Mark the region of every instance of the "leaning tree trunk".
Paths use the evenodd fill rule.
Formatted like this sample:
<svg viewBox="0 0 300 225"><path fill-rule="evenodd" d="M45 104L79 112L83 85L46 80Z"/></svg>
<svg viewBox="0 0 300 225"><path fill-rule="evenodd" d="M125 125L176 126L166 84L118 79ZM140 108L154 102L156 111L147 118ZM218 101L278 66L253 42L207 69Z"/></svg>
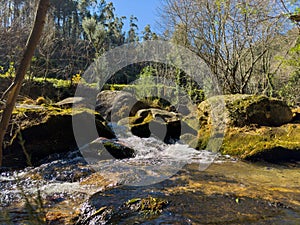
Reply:
<svg viewBox="0 0 300 225"><path fill-rule="evenodd" d="M7 95L6 106L3 112L2 117L0 123L0 166L2 166L3 152L3 142L6 131L9 124L10 118L16 102L18 96L27 70L30 64L32 58L34 54L35 49L41 37L45 21L48 8L49 8L50 0L39 0L39 2L37 10L33 28L30 35L26 45L24 54L23 55L18 69L16 73L16 76L12 84L4 94Z"/></svg>

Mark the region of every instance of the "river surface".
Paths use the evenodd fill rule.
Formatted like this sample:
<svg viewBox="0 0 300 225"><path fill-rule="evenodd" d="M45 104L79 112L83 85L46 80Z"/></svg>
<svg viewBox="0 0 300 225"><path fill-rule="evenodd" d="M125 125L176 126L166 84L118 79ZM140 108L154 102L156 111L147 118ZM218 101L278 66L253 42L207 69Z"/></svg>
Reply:
<svg viewBox="0 0 300 225"><path fill-rule="evenodd" d="M38 167L15 171L3 171L0 175L0 224L127 224L281 224L300 224L300 163L296 162L278 165L265 163L252 163L240 161L206 151L197 151L182 144L167 145L153 138L144 139L132 136L120 137L120 141L134 148L136 152L136 157L132 159L121 160L111 159L101 161L93 165L88 165L78 152L72 152L63 156L57 155L52 156L51 162L46 162ZM124 207L125 203L134 199L150 198L149 196L165 201L163 209L159 213L147 214Z"/></svg>

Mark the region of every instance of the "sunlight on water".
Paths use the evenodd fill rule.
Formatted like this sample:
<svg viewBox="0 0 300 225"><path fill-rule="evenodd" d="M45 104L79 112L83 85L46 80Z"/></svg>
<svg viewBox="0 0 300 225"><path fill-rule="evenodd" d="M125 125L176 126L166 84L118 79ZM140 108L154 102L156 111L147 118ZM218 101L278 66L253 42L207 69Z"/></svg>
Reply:
<svg viewBox="0 0 300 225"><path fill-rule="evenodd" d="M134 149L136 154L135 158L123 160L106 160L100 161L95 165L92 166L108 179L112 176L117 176L120 182L124 184L136 186L142 186L160 182L174 175L184 166L191 163L199 163L199 170L204 170L214 161L216 154L206 151L198 151L183 144L178 143L170 145L152 137L148 138L140 138L135 136L125 135L127 136L119 139L121 143Z"/></svg>

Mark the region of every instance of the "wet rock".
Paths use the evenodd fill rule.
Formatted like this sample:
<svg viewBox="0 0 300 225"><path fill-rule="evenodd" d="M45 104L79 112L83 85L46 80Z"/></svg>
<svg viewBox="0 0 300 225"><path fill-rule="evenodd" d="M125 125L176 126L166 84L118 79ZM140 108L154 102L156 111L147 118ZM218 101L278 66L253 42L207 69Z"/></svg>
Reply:
<svg viewBox="0 0 300 225"><path fill-rule="evenodd" d="M168 201L163 199L151 196L145 197L137 197L129 199L125 196L121 196L117 200L114 196L111 201L108 202L106 198L100 194L96 194L81 206L81 213L76 223L74 224L79 225L106 224L117 224L121 221L129 219L132 217L138 218L139 214L144 221L153 219L159 216L162 212L168 205ZM131 225L131 222L127 223ZM107 205L104 204L107 203Z"/></svg>
<svg viewBox="0 0 300 225"><path fill-rule="evenodd" d="M44 180L49 181L70 182L76 182L81 180L86 177L91 175L93 172L93 170L87 166L84 160L85 159L80 158L70 159L66 158L43 164L41 166L33 168L33 169L29 171L26 175L26 177L31 179L32 180ZM62 155L61 158L63 157Z"/></svg>
<svg viewBox="0 0 300 225"><path fill-rule="evenodd" d="M146 198L134 198L129 200L125 203L123 207L134 211L143 213L144 214L158 214L162 212L164 208L168 205L168 201L150 196Z"/></svg>
<svg viewBox="0 0 300 225"><path fill-rule="evenodd" d="M81 149L81 151L87 161L91 163L95 162L95 163L99 160L111 159L112 158L120 159L131 158L135 156L135 153L133 149L127 146L123 143L115 139L99 138L93 141L85 147Z"/></svg>
<svg viewBox="0 0 300 225"><path fill-rule="evenodd" d="M5 141L3 167L24 167L30 165L38 165L40 160L52 154L66 152L77 149L77 143L74 136L72 122L72 117L84 124L83 129L97 125L95 126L100 137L114 138L115 136L111 130L106 124L105 120L97 113L91 110L85 109L77 109L76 111L72 111L72 109L62 109L54 107L45 107L37 109L33 108L18 108L13 114L13 122L8 130L11 131L6 134ZM84 136L79 137L82 143L88 143L95 139L94 134L87 129Z"/></svg>
<svg viewBox="0 0 300 225"><path fill-rule="evenodd" d="M164 110L153 108L148 109L143 109L138 111L135 117L129 119L130 126L131 128L131 132L135 135L141 137L150 137L152 134L161 140L167 143L173 143L180 139L181 131L181 118L179 114L174 112L169 112Z"/></svg>
<svg viewBox="0 0 300 225"><path fill-rule="evenodd" d="M101 92L97 95L96 110L98 112L102 115L103 115L106 120L110 121L114 121L116 122L126 117L133 116L135 115L138 110L150 107L146 104L136 99L137 98L130 93L125 91L112 91L106 90Z"/></svg>
<svg viewBox="0 0 300 225"><path fill-rule="evenodd" d="M80 182L80 185L87 185L100 187L104 189L108 187L112 187L117 185L117 182L115 181L108 180L104 178L101 174L96 172L87 177Z"/></svg>

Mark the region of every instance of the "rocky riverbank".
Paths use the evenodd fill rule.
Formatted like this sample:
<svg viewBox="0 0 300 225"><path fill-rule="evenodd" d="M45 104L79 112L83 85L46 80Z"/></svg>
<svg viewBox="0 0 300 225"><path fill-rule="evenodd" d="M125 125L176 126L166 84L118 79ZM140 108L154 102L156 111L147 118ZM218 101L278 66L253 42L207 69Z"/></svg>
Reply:
<svg viewBox="0 0 300 225"><path fill-rule="evenodd" d="M141 102L134 99L129 93L111 92L115 97L109 98L110 91L106 91L104 99L108 99L107 103L98 101L95 112L82 98L69 98L54 104L39 100L19 102L14 114L6 139L4 167L0 176L0 188L4 191L0 195L0 204L1 212L0 224L11 222L17 224L28 221L46 221L52 224L87 224L109 223L130 224L138 222L181 224L205 224L232 223L247 224L251 223L270 224L298 224L300 219L299 212L300 201L298 176L299 177L299 130L299 111L295 109L291 110L284 102L262 96L237 95L233 96L219 96L201 103L194 112L191 108L186 107L185 113L177 112L175 107L161 100ZM85 125L96 126L99 138L85 131L84 147L78 151L71 120L77 116ZM161 181L145 186L128 185L146 177ZM130 133L129 138L118 140L118 133L107 121ZM228 155L245 160L260 161L255 163L236 161ZM182 165L170 173L168 165L172 167L182 160ZM177 141L198 148L198 152L184 145L172 144ZM94 166L87 164L100 157L102 161ZM219 147L217 156L210 153L214 146ZM114 109L114 99L118 96L118 106ZM208 158L214 155L212 159L205 161L205 153ZM130 137L133 134L142 138ZM215 161L209 168L206 164L210 164ZM73 104L79 106L72 109ZM175 161L170 160L175 155Z"/></svg>
<svg viewBox="0 0 300 225"><path fill-rule="evenodd" d="M218 96L207 100L201 103L198 108L199 118L201 128L198 133L198 148L205 149L209 139L218 141L220 135L223 142L219 150L222 154L226 154L248 160L262 160L269 161L274 163L282 161L300 161L300 123L298 110L289 108L285 102L275 99L268 98L264 96L238 95L230 95L228 96Z"/></svg>
<svg viewBox="0 0 300 225"><path fill-rule="evenodd" d="M130 94L119 91L103 91L98 96L96 111L89 109L91 104L86 102L84 98L68 98L57 103L51 104L41 100L21 102L14 111L12 121L5 139L4 162L4 167L22 167L30 165L38 165L39 161L55 153L64 153L77 148L72 126L72 117L81 118L83 124L93 124L94 117L99 137L116 140L114 132L108 125L108 121L127 127L132 134L145 138L152 136L168 143L174 143L178 141L188 144L193 148L219 152L224 155L228 155L251 161L263 160L275 163L283 161L300 161L300 114L298 109L291 109L285 102L263 96L239 95L217 96L200 103L195 111L187 110L185 114L176 112L176 108L166 102L138 100ZM114 152L112 156L129 157L134 155L133 151L125 152L123 147L119 148L117 144L109 152ZM87 138L82 143L89 144L98 137L89 133L88 128L83 138ZM72 110L73 103L79 106ZM106 146L112 142L106 141ZM116 153L120 148L121 154Z"/></svg>

